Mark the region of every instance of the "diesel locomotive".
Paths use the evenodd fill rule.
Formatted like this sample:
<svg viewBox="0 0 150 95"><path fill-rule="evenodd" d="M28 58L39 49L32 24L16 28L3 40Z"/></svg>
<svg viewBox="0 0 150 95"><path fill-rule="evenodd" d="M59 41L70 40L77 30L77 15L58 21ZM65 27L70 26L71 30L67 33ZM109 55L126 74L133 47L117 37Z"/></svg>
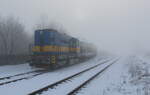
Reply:
<svg viewBox="0 0 150 95"><path fill-rule="evenodd" d="M57 30L53 29L43 29L39 30L36 30L34 34L34 45L32 49L31 59L30 64L30 66L44 68L55 68L67 65L79 63L79 62L84 61L95 56L96 55L96 51L95 47L91 44L80 41L76 38L70 36L65 33L58 32Z"/></svg>

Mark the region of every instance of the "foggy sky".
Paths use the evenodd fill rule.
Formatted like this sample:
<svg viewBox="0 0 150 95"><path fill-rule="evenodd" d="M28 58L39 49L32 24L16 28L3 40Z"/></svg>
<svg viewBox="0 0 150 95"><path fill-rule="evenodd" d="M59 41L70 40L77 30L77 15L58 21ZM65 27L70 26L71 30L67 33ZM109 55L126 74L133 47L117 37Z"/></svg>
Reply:
<svg viewBox="0 0 150 95"><path fill-rule="evenodd" d="M120 54L128 53L146 51L150 51L150 8L149 3L150 5L150 0L0 0L0 15L3 16L13 16L18 18L26 27L29 32L32 32L35 26L35 25L41 17L50 19L48 20L51 21L55 21L63 25L69 33L81 39L86 39L87 41L95 43L98 47L100 49L102 49L117 53L122 53Z"/></svg>

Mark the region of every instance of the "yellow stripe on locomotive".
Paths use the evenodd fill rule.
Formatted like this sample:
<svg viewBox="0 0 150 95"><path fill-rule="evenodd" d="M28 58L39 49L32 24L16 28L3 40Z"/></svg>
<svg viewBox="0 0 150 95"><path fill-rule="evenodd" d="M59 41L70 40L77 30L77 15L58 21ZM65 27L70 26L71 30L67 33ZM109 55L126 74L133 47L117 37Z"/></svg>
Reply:
<svg viewBox="0 0 150 95"><path fill-rule="evenodd" d="M39 46L34 46L32 49L33 52L40 52L40 48L42 47Z"/></svg>
<svg viewBox="0 0 150 95"><path fill-rule="evenodd" d="M35 52L70 52L68 51L75 52L80 52L80 48L72 48L61 46L56 46L48 45L46 46L37 46L33 47L32 51Z"/></svg>

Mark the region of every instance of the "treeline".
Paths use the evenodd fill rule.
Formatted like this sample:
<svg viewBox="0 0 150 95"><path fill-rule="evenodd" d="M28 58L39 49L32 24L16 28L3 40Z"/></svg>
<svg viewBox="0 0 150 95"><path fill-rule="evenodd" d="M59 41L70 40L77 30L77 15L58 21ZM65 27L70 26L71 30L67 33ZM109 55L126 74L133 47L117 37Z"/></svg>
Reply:
<svg viewBox="0 0 150 95"><path fill-rule="evenodd" d="M15 57L29 55L29 45L32 41L31 42L31 37L28 35L26 29L25 31L25 26L19 22L19 20L12 17L5 18L1 17L0 18L0 64L2 64L7 63L4 61L9 61L7 60L11 59L10 61L14 59L18 59Z"/></svg>

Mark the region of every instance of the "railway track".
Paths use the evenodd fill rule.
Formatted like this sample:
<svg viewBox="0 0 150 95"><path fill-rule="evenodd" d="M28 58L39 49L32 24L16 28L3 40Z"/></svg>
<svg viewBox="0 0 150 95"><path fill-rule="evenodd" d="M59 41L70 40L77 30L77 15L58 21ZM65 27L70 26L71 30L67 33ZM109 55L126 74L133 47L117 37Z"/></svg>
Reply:
<svg viewBox="0 0 150 95"><path fill-rule="evenodd" d="M43 74L47 72L49 72L45 70L36 70L36 71L26 72L26 73L17 74L12 76L5 77L1 78L1 80L10 79L18 76L23 76L21 78L16 78L17 79L9 80L9 81L0 82L0 86L5 85L5 84L9 84L9 83L18 82L18 81L25 80L25 79L30 79L32 78ZM27 76L24 77L23 75L27 75ZM31 75L28 75L28 74L31 74ZM33 74L32 74L33 73Z"/></svg>
<svg viewBox="0 0 150 95"><path fill-rule="evenodd" d="M54 88L59 86L59 85L63 83L67 84L67 81L72 81L73 78L77 78L78 75L78 77L86 72L87 72L99 66L110 61L111 60L107 60L103 62L94 66L84 70L75 74L65 78L54 83L46 86L42 88L32 92L27 95L37 95L38 93L38 95L43 93L49 89L54 89ZM114 61L103 69L98 72L99 73L91 77L95 77L93 78L91 78L86 81L85 82L87 83L83 83L82 86L79 86L73 90L68 93L68 95L74 95L74 93L75 93L79 90L85 85L95 78L97 76L101 73L103 72L109 67L117 61L118 61L118 59Z"/></svg>
<svg viewBox="0 0 150 95"><path fill-rule="evenodd" d="M68 95L77 95L75 94L79 92L77 91L79 91L83 88L89 83L93 80L99 75L105 71L106 70L112 65L116 62L118 61L116 60L104 68L94 75L84 82L74 89L67 94Z"/></svg>
<svg viewBox="0 0 150 95"><path fill-rule="evenodd" d="M44 71L42 70L34 70L36 71L31 71L23 73L18 74L5 77L0 78L0 80L10 79L15 77L24 75L33 73L38 72Z"/></svg>

